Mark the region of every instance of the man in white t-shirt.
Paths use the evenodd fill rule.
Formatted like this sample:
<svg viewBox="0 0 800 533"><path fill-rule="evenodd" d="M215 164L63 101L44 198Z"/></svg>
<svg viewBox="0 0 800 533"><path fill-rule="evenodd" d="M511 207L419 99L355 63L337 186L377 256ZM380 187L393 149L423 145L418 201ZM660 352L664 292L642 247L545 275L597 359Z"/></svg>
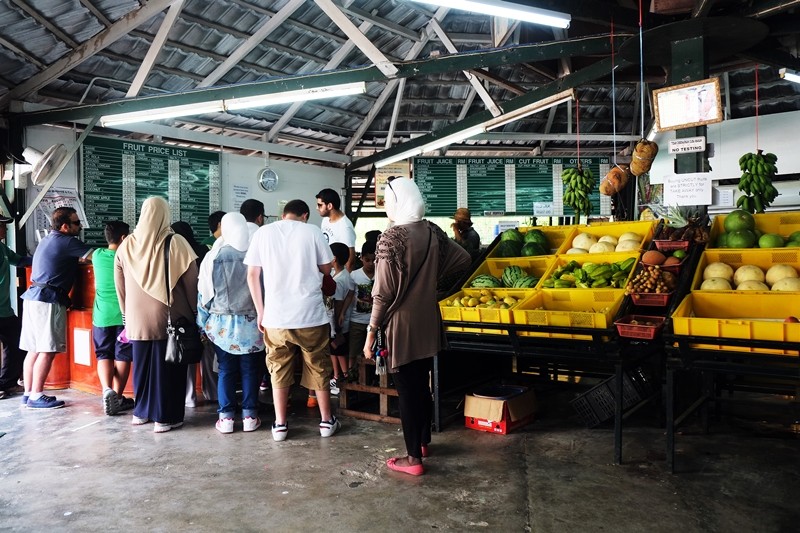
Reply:
<svg viewBox="0 0 800 533"><path fill-rule="evenodd" d="M356 236L353 224L340 209L341 205L341 200L339 194L332 189L327 188L320 191L316 196L316 203L318 212L322 218L321 229L327 239L329 244L340 242L349 247L349 258L346 267L347 272L351 272L355 262L355 247Z"/></svg>
<svg viewBox="0 0 800 533"><path fill-rule="evenodd" d="M304 361L301 385L316 392L321 416L320 433L322 437L330 437L340 429L340 422L331 414L329 383L328 378L332 369L329 355L330 327L321 289L323 275L330 274L333 255L320 229L307 223L310 208L303 200L292 200L286 204L280 221L261 227L253 236L244 262L248 267L247 281L256 309L259 328L263 332L268 349L267 364L271 377L275 415L272 433L274 441L284 441L288 433L287 418L290 388L294 381L293 369L296 349L300 349ZM261 272L264 271L262 293Z"/></svg>

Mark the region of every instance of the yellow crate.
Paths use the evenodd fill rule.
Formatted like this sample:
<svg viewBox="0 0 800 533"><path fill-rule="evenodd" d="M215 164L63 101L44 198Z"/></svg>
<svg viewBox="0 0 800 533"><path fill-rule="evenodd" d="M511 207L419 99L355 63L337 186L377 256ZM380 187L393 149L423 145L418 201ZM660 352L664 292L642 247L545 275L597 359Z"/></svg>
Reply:
<svg viewBox="0 0 800 533"><path fill-rule="evenodd" d="M633 232L640 236L640 250L646 250L653 238L657 221L638 221L634 222L601 222L593 223L588 226L579 227L572 238L583 232L590 234L598 238L603 236L608 235L618 238L623 234L629 232ZM631 253L629 252L617 252L620 253ZM571 245L565 249L570 249Z"/></svg>
<svg viewBox="0 0 800 533"><path fill-rule="evenodd" d="M796 231L800 231L800 212L795 211L793 212L783 212L755 214L754 218L756 229L764 233L774 233L787 237L792 233ZM711 226L709 243L707 244L707 248L712 248L716 247L716 242L720 234L725 233L724 226L724 221L727 215L717 215L714 219Z"/></svg>
<svg viewBox="0 0 800 533"><path fill-rule="evenodd" d="M549 246L550 255L554 255L560 253L564 253L569 248L573 238L580 226L571 225L569 226L539 226L521 227L517 229L524 234L533 229L537 229L542 231L547 239ZM486 257L491 258L496 257L496 248Z"/></svg>
<svg viewBox="0 0 800 533"><path fill-rule="evenodd" d="M455 307L446 305L446 301L467 296L480 297L480 289L465 289L439 302L439 307L443 321L457 321L480 322L491 324L508 324L512 323L511 311L515 306L505 309L497 309L462 307ZM518 300L518 304L531 294L531 290L513 289L484 289L504 298L510 296ZM493 328L478 328L447 326L445 323L445 330L450 331L495 334L507 334L508 330L501 330Z"/></svg>
<svg viewBox="0 0 800 533"><path fill-rule="evenodd" d="M796 293L752 293L724 291L701 291L688 294L672 314L673 330L676 335L688 335L718 338L776 341L790 342L796 344L800 343L800 323L784 323L787 317L800 315L800 306ZM798 350L784 350L710 344L691 344L694 348L777 354L799 356Z"/></svg>
<svg viewBox="0 0 800 533"><path fill-rule="evenodd" d="M633 276L639 263L640 254L637 252L618 252L620 253L588 254L566 254L556 256L555 261L550 265L550 269L545 274L544 279L550 278L556 269L565 265L574 260L582 266L587 262L596 264L620 262L630 258L637 258L622 288L624 288ZM611 288L586 289L580 288L563 288L559 289L553 288L547 288L547 290L556 290L560 291L571 290L576 291L597 290L620 290Z"/></svg>
<svg viewBox="0 0 800 533"><path fill-rule="evenodd" d="M624 291L620 289L611 290L597 289L541 289L514 308L512 312L514 323L520 325L573 327L603 329L610 327L618 312L624 296ZM578 339L585 340L591 339L590 335L569 334L533 331L518 331L519 336Z"/></svg>
<svg viewBox="0 0 800 533"><path fill-rule="evenodd" d="M551 265L555 260L555 256L537 256L535 257L503 258L487 259L475 270L469 280L464 284L463 288L472 288L470 284L477 276L489 274L501 279L504 268L511 266L519 266L529 274L540 278L539 282L536 286L525 290L531 290L538 287Z"/></svg>
<svg viewBox="0 0 800 533"><path fill-rule="evenodd" d="M782 263L791 265L800 273L800 248L774 248L770 249L720 249L706 250L702 254L693 278L692 291L698 291L703 281L703 272L708 265L715 262L726 263L735 270L739 267L746 264L758 266L766 273L771 266ZM700 291L701 292L724 293L735 292L739 294L751 291ZM791 292L795 297L799 294Z"/></svg>

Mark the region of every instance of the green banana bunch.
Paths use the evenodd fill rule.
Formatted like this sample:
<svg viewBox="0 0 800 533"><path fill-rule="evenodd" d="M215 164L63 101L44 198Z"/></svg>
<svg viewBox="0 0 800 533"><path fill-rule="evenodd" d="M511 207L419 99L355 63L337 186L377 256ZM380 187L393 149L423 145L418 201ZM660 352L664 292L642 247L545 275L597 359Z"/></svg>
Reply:
<svg viewBox="0 0 800 533"><path fill-rule="evenodd" d="M591 213L592 207L589 196L595 186L595 179L592 172L589 168L581 168L579 165L577 168L573 167L568 168L563 171L561 177L565 187L563 199L563 203L575 212L576 217L580 217L581 214L587 215Z"/></svg>
<svg viewBox="0 0 800 533"><path fill-rule="evenodd" d="M772 183L772 178L777 174L778 170L776 166L777 156L771 153L762 154L762 150L758 150L757 153L745 153L739 160L739 165L742 172L738 188L743 194L737 200L737 208L753 213L763 213L766 207L770 205L779 194L777 190Z"/></svg>

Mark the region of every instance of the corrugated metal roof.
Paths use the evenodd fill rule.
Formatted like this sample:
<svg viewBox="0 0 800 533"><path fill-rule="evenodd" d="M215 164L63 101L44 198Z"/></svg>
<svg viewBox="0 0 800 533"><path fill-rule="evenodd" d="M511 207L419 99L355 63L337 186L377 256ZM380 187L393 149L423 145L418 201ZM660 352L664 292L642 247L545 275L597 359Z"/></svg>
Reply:
<svg viewBox="0 0 800 533"><path fill-rule="evenodd" d="M132 0L0 0L0 107L8 108L11 93L41 73L53 73L41 89L14 95L14 99L66 108L82 102L93 104L123 99L165 18L165 11L143 21L136 18L149 5ZM254 33L289 4L289 0L186 0L149 74L141 95L180 93L194 89L242 47ZM713 75L725 74L731 117L752 116L756 110L755 63L759 63L758 112L764 114L800 110L800 86L778 79L777 66L796 66L800 10L788 1L766 16L746 1L716 1L707 17L746 16L764 21L772 32L756 49L724 59L728 62L709 66ZM212 86L235 85L322 71L348 39L346 31L338 27L314 1L304 2ZM396 99L391 93L380 110L373 110L387 83L369 82L367 94L304 103L271 142L350 154L367 149L383 149L390 128ZM636 66L618 70L613 91L610 76L578 87L580 124L574 111L561 104L552 112L537 113L508 125L501 132L565 134L563 139L544 141L545 153L574 152L578 128L584 135L640 132L638 70ZM462 113L474 90L460 70L407 77L394 128L394 144L453 124ZM406 58L423 37L435 8L401 0L336 0L344 13L357 26L369 21L366 37L388 60L397 63ZM518 97L518 88L528 92L565 74L564 68L577 71L601 58L597 53L569 55L565 57L490 67L487 73L500 81L481 81L496 103ZM629 2L596 2L597 8L576 0L532 2L572 12L573 22L566 39L608 34L612 13L626 32L637 14ZM166 123L187 129L197 125L231 135L266 135L290 107L286 105L175 119ZM451 9L440 23L460 52L492 49L492 18ZM112 25L125 25L125 35L62 72L53 71L57 61L76 56L79 45L92 45ZM523 22L511 35L505 46L554 41L557 31ZM513 140L470 140L451 150L532 149L542 142ZM345 71L371 63L364 53L354 46L335 69ZM434 35L414 58L421 60L448 55L447 48ZM646 15L646 29L691 18L688 12L668 16ZM615 144L605 141L585 141L586 149L612 151ZM486 110L485 105L477 95L470 103L467 116ZM664 86L656 74L648 89ZM649 106L645 101L646 124L652 123ZM365 133L353 140L367 121Z"/></svg>

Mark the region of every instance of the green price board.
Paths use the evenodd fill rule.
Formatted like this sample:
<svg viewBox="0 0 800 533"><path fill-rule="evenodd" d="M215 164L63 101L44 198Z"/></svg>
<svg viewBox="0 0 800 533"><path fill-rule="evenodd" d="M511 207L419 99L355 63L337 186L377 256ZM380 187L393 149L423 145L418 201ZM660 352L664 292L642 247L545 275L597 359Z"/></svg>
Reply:
<svg viewBox="0 0 800 533"><path fill-rule="evenodd" d="M104 222L110 220L124 220L134 229L143 201L150 196L163 196L169 200L173 222L183 220L191 225L199 242L208 234L207 218L210 212L220 209L220 166L218 153L150 143L91 136L84 141L81 152L82 196L89 228L84 230L84 240L91 245L106 246L103 232Z"/></svg>
<svg viewBox="0 0 800 533"><path fill-rule="evenodd" d="M574 216L572 210L562 204L564 189L561 174L565 168L577 165L578 159L573 157L548 158L538 157L442 157L438 158L414 158L413 176L425 199L427 216L451 216L458 207L469 207L474 216L503 215L548 216ZM582 166L590 168L596 177L597 183L609 171L610 157L589 157L580 159ZM611 207L609 198L600 195L596 187L590 197L594 215L610 215Z"/></svg>

